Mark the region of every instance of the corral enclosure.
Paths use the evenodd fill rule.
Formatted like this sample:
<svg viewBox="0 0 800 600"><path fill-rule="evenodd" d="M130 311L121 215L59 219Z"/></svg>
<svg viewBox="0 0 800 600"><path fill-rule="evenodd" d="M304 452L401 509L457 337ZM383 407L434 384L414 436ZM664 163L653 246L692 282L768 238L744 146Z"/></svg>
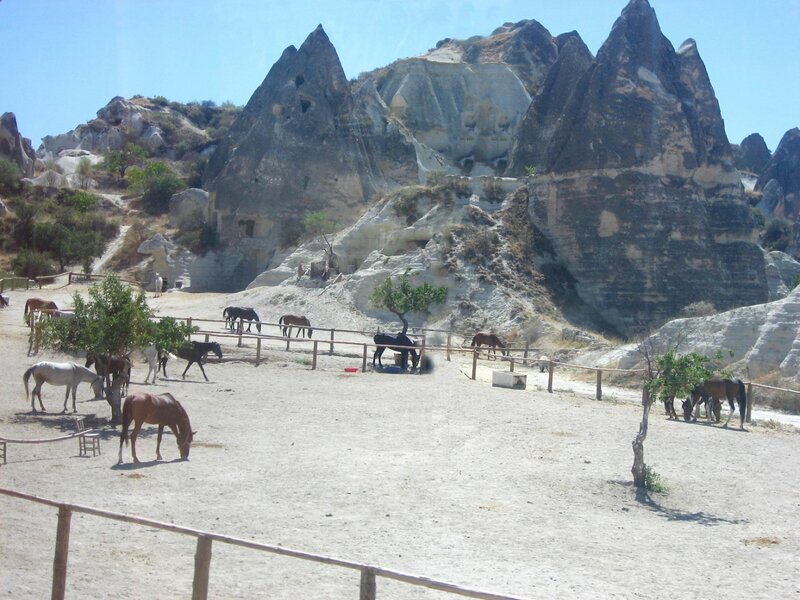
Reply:
<svg viewBox="0 0 800 600"><path fill-rule="evenodd" d="M102 456L81 459L74 440L38 446L9 446L8 464L0 467L0 487L252 540L413 573L477 589L530 598L665 597L787 597L798 593L797 557L800 552L796 460L799 437L793 430L754 423L746 431L664 420L660 406L653 409L645 457L671 491L638 501L630 486L631 443L638 429L642 408L628 398L606 391L602 402L564 386L546 394L546 374L528 371L528 390L492 388L490 370L504 368L500 363L481 361L481 377L470 380L471 360L456 355L449 364L439 354L431 376L344 372L345 367L361 366L359 357L321 356L317 371L310 371L310 355L293 346L291 352L271 349L258 367L249 362L207 362L208 384L195 366L180 380L184 361L170 361L169 380L142 386L147 367L140 360L134 364L132 389L172 393L185 405L197 433L189 461L181 462L171 434L162 441L163 462L155 462L155 427L145 426L137 444L141 465L131 465L130 447L123 449L124 465L117 466L118 430L105 423L111 412L105 401L91 401L88 386L79 388L78 410L90 426L103 428ZM83 515L73 516L66 596L186 598L190 595L195 546L192 538ZM214 544L209 597L226 598L358 598L358 572ZM67 358L47 352L29 358L22 308L27 294L67 301L75 287L35 292L11 291L12 306L0 312L4 354L0 374L6 385L0 397L0 436L18 438L58 437L72 431L72 415L60 415L64 389L44 386L46 415L32 415L24 397L21 373L37 360ZM57 510L0 495L0 594L6 597L39 598L49 596ZM162 314L218 319L225 304L252 302L253 292L223 296L171 293L149 302ZM448 595L379 579L379 599L444 598ZM311 322L348 327L332 312L327 323L319 311ZM225 357L236 355L236 340L231 338Z"/></svg>

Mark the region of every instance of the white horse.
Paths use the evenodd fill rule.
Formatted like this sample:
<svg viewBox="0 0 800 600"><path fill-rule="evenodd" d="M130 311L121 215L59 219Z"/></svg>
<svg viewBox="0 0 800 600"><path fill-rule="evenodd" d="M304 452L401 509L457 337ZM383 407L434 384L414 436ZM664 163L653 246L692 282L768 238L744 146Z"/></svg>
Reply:
<svg viewBox="0 0 800 600"><path fill-rule="evenodd" d="M36 413L34 402L37 395L42 413L46 412L42 404L41 389L44 382L57 386L67 386L63 412L67 413L67 403L71 390L72 396L73 412L77 412L76 405L76 392L78 385L82 382L91 382L92 388L96 398L102 394L102 378L90 369L71 362L59 363L44 361L37 363L25 371L23 378L27 402L29 381L32 375L36 383L31 395L32 412Z"/></svg>
<svg viewBox="0 0 800 600"><path fill-rule="evenodd" d="M142 351L149 368L149 370L144 382L145 384L150 383L149 379L151 372L153 375L153 379L152 383L155 384L157 379L157 375L159 368L159 353L154 343L152 344Z"/></svg>
<svg viewBox="0 0 800 600"><path fill-rule="evenodd" d="M162 293L163 279L157 271L154 277L154 285L155 297L159 297Z"/></svg>

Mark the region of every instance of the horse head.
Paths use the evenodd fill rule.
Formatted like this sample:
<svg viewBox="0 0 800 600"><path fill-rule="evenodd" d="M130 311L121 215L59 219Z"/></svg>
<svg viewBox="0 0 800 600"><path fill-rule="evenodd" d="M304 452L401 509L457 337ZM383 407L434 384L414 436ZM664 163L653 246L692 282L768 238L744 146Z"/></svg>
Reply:
<svg viewBox="0 0 800 600"><path fill-rule="evenodd" d="M222 354L221 348L218 342L212 342L211 346L211 350L216 354L219 359L222 359L223 355Z"/></svg>
<svg viewBox="0 0 800 600"><path fill-rule="evenodd" d="M193 437L196 432L188 429L186 433L183 438L177 441L179 449L180 456L182 460L188 460L190 451L190 447L193 440Z"/></svg>
<svg viewBox="0 0 800 600"><path fill-rule="evenodd" d="M681 405L683 410L684 420L688 422L691 421L693 409L693 402L691 397L689 397L683 401Z"/></svg>

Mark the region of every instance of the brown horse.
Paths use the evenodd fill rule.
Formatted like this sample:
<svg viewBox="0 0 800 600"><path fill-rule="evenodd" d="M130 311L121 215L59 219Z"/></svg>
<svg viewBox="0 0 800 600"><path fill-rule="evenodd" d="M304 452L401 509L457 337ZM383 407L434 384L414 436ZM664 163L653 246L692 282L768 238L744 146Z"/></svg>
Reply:
<svg viewBox="0 0 800 600"><path fill-rule="evenodd" d="M113 382L121 378L121 383L120 388L123 393L127 393L129 383L131 374L132 362L129 356L125 355L112 355L104 353L98 354L87 354L85 366L90 368L94 363L96 374L104 379L106 389L112 386Z"/></svg>
<svg viewBox="0 0 800 600"><path fill-rule="evenodd" d="M181 459L188 459L194 432L192 430L188 415L180 403L168 392L157 395L141 392L137 392L127 396L124 400L122 411L122 428L120 436L120 443L118 463L122 463L122 449L123 443L127 443L127 432L131 422L135 423L130 437L132 454L134 464L139 462L136 453L136 440L143 423L158 425L158 431L156 453L157 460L162 460L160 446L164 426L168 426L174 434L180 453Z"/></svg>
<svg viewBox="0 0 800 600"><path fill-rule="evenodd" d="M500 347L502 356L508 355L503 342L495 333L491 333L477 332L472 339L470 346L480 348L480 346L485 345L490 348L496 359L496 348ZM487 358L489 358L489 350L487 350Z"/></svg>
<svg viewBox="0 0 800 600"><path fill-rule="evenodd" d="M713 377L695 386L687 400L682 403L685 420L696 420L699 412L699 405L705 400L706 406L707 421L711 421L712 411L719 415L717 407L723 398L727 399L729 404L729 415L724 427L727 427L735 410L734 401L738 402L740 422L740 429L744 429L744 422L747 404L747 396L745 384L739 379L733 380Z"/></svg>
<svg viewBox="0 0 800 600"><path fill-rule="evenodd" d="M30 321L34 311L54 311L59 309L55 302L38 298L29 298L26 302L24 309L24 322L28 325L30 325Z"/></svg>
<svg viewBox="0 0 800 600"><path fill-rule="evenodd" d="M312 336L313 331L311 327L309 319L305 316L287 315L282 315L279 320L279 325L282 329L282 335L285 337L290 337L291 335L292 326L298 326L296 337L307 330L307 333L309 340Z"/></svg>

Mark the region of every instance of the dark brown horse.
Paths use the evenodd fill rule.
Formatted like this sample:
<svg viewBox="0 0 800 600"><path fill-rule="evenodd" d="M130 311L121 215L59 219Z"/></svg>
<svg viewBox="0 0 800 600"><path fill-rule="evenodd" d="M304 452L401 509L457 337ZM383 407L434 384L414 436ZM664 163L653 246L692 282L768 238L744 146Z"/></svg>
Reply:
<svg viewBox="0 0 800 600"><path fill-rule="evenodd" d="M500 346L502 355L507 355L503 341L494 333L477 332L474 336L470 345L474 347L480 348L480 346L484 345L490 348L496 359L496 348ZM489 356L489 350L487 350L487 359Z"/></svg>
<svg viewBox="0 0 800 600"><path fill-rule="evenodd" d="M724 427L727 427L735 410L735 401L738 402L740 423L740 429L744 430L743 426L746 412L747 402L746 387L740 379L733 380L713 377L695 386L688 399L682 403L684 417L688 422L690 418L695 421L699 410L699 406L704 400L706 404L706 415L710 423L712 411L719 415L717 405L723 399L727 399L729 404L729 415Z"/></svg>
<svg viewBox="0 0 800 600"><path fill-rule="evenodd" d="M106 390L112 386L114 382L121 378L120 388L123 393L127 393L129 383L131 374L132 362L129 356L125 355L112 355L104 353L98 354L87 354L85 365L87 367L94 365L97 375L103 378Z"/></svg>
<svg viewBox="0 0 800 600"><path fill-rule="evenodd" d="M55 302L38 298L28 298L24 308L24 322L28 325L30 325L30 321L32 316L35 311L54 311L59 309Z"/></svg>
<svg viewBox="0 0 800 600"><path fill-rule="evenodd" d="M0 308L4 308L8 306L9 306L9 299L1 294L0 295Z"/></svg>
<svg viewBox="0 0 800 600"><path fill-rule="evenodd" d="M127 442L127 432L131 422L135 423L130 437L133 462L138 463L135 446L138 435L143 423L158 425L158 432L156 452L157 460L161 460L160 446L164 426L169 427L174 434L179 450L181 459L188 459L190 448L194 433L192 430L188 415L180 403L169 393L154 395L147 393L137 392L127 396L124 400L122 408L122 428L120 436L120 443L118 463L122 463L122 445Z"/></svg>
<svg viewBox="0 0 800 600"><path fill-rule="evenodd" d="M187 345L177 350L178 357L188 361L187 365L182 375L183 379L192 363L197 363L206 381L209 381L203 367L206 356L209 352L213 352L220 359L222 359L222 353L221 348L218 342L208 342L192 341ZM167 378L166 370L169 354L165 353L159 357L159 363L163 371L164 377Z"/></svg>
<svg viewBox="0 0 800 600"><path fill-rule="evenodd" d="M376 360L382 369L381 356L387 347L397 352L401 353L401 367L403 370L407 369L408 357L410 352L412 363L412 368L416 369L419 363L420 357L415 349L416 343L410 339L407 335L402 333L394 334L378 333L373 338L376 345L376 349L373 356L373 367L375 367Z"/></svg>
<svg viewBox="0 0 800 600"><path fill-rule="evenodd" d="M287 315L282 315L279 320L279 325L282 329L282 335L285 337L290 337L291 335L292 326L298 326L296 337L307 331L307 335L310 340L312 336L313 331L311 327L309 319L305 316Z"/></svg>

